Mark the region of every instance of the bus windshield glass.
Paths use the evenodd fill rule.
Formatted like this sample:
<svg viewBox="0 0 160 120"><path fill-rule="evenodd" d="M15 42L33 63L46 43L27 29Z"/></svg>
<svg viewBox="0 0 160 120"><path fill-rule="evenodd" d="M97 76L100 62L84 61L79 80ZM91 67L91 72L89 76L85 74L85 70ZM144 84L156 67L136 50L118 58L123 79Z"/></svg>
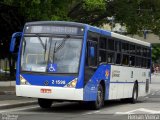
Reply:
<svg viewBox="0 0 160 120"><path fill-rule="evenodd" d="M65 35L62 37L41 37L40 35L36 34L34 35L36 36L25 36L23 40L21 58L21 69L22 71L35 72L44 72L63 73L78 73L79 64L81 51L82 43L82 38L73 37L66 35ZM55 67L53 71L49 71L49 66L52 65Z"/></svg>

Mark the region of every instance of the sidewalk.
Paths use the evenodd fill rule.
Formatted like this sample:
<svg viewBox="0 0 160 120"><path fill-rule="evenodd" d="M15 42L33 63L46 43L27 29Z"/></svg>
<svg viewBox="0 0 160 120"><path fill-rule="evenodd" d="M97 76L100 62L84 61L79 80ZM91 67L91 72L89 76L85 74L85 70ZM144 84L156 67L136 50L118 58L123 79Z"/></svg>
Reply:
<svg viewBox="0 0 160 120"><path fill-rule="evenodd" d="M0 86L0 110L5 109L13 108L18 107L32 105L37 104L37 99L31 98L21 97L17 97L15 93L15 86L3 86L5 87Z"/></svg>
<svg viewBox="0 0 160 120"><path fill-rule="evenodd" d="M0 86L0 95L15 95L15 87L13 86L3 86L5 87Z"/></svg>

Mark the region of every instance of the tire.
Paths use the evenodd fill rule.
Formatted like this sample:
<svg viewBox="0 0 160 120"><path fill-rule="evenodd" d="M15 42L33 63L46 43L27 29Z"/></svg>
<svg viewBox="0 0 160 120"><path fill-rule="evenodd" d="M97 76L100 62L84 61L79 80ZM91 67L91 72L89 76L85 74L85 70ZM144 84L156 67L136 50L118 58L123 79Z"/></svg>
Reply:
<svg viewBox="0 0 160 120"><path fill-rule="evenodd" d="M53 101L49 99L43 99L39 98L38 101L39 106L42 108L50 108L52 104Z"/></svg>
<svg viewBox="0 0 160 120"><path fill-rule="evenodd" d="M138 96L138 84L136 83L135 82L132 94L132 98L130 100L131 103L135 104L137 102Z"/></svg>
<svg viewBox="0 0 160 120"><path fill-rule="evenodd" d="M91 103L91 108L95 110L97 110L103 107L104 105L104 89L102 85L100 84L99 84L97 93L97 97L96 101L92 102Z"/></svg>

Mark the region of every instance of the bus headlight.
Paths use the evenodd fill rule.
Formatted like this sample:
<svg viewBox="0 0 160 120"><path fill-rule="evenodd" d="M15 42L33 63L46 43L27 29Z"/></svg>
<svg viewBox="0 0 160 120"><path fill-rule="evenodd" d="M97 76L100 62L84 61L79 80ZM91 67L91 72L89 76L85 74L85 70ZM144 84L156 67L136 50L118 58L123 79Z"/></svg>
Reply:
<svg viewBox="0 0 160 120"><path fill-rule="evenodd" d="M28 81L20 75L20 85L30 85Z"/></svg>
<svg viewBox="0 0 160 120"><path fill-rule="evenodd" d="M77 78L74 79L68 83L68 84L63 87L66 87L75 88L77 83Z"/></svg>

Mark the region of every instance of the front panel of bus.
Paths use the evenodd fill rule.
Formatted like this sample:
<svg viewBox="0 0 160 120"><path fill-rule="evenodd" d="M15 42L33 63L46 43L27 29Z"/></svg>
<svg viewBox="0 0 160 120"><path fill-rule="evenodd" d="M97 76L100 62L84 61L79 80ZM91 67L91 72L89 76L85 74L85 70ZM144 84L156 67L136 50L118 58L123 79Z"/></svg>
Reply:
<svg viewBox="0 0 160 120"><path fill-rule="evenodd" d="M81 69L80 68L82 52L84 29L83 27L69 26L61 25L33 24L27 24L24 29L24 33L22 39L19 56L18 68L17 72L16 91L17 96L24 96L29 97L42 98L62 100L83 100L83 82L80 78L79 74Z"/></svg>

